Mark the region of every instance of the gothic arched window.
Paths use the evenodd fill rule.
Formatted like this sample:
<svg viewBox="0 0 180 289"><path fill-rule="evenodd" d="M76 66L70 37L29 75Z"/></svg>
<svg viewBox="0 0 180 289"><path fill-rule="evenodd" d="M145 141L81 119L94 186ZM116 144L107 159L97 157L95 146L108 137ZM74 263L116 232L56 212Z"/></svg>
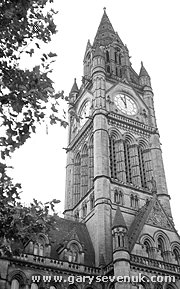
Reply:
<svg viewBox="0 0 180 289"><path fill-rule="evenodd" d="M176 261L177 261L178 265L180 262L180 254L178 249L176 248L174 248L173 251L174 256Z"/></svg>
<svg viewBox="0 0 180 289"><path fill-rule="evenodd" d="M94 194L93 192L90 196L90 209L91 211L94 207Z"/></svg>
<svg viewBox="0 0 180 289"><path fill-rule="evenodd" d="M89 182L88 189L89 189L93 187L94 171L94 159L93 144L93 137L91 137L89 145L89 176L88 180L89 178Z"/></svg>
<svg viewBox="0 0 180 289"><path fill-rule="evenodd" d="M141 146L139 146L138 149L139 165L140 171L141 183L142 187L146 188L147 186L147 182L146 175L145 166L144 157L143 150Z"/></svg>
<svg viewBox="0 0 180 289"><path fill-rule="evenodd" d="M145 240L144 243L145 248L146 252L148 254L148 258L150 255L150 248L151 248L150 244L148 240Z"/></svg>
<svg viewBox="0 0 180 289"><path fill-rule="evenodd" d="M81 183L82 197L87 193L88 189L88 152L87 145L85 145L82 151L81 166Z"/></svg>
<svg viewBox="0 0 180 289"><path fill-rule="evenodd" d="M78 248L77 244L71 244L69 250L69 262L79 263L80 262L79 257L79 246Z"/></svg>
<svg viewBox="0 0 180 289"><path fill-rule="evenodd" d="M17 279L13 279L11 283L11 289L20 289L20 285L18 280Z"/></svg>
<svg viewBox="0 0 180 289"><path fill-rule="evenodd" d="M110 73L110 67L111 66L107 65L107 72Z"/></svg>
<svg viewBox="0 0 180 289"><path fill-rule="evenodd" d="M109 53L106 49L106 61L109 62L110 61L109 54Z"/></svg>
<svg viewBox="0 0 180 289"><path fill-rule="evenodd" d="M115 145L115 141L113 137L111 137L110 140L110 161L111 177L113 178L117 178L117 174L116 161L116 154Z"/></svg>
<svg viewBox="0 0 180 289"><path fill-rule="evenodd" d="M165 250L164 241L160 236L157 241L158 245L158 250L159 250L162 257L163 257L163 254Z"/></svg>
<svg viewBox="0 0 180 289"><path fill-rule="evenodd" d="M117 62L117 52L115 52L114 55L114 60L116 64Z"/></svg>
<svg viewBox="0 0 180 289"><path fill-rule="evenodd" d="M132 175L131 170L130 155L130 150L129 143L125 141L124 143L124 147L125 163L126 179L127 183L132 183Z"/></svg>
<svg viewBox="0 0 180 289"><path fill-rule="evenodd" d="M119 63L121 66L121 55L119 53Z"/></svg>
<svg viewBox="0 0 180 289"><path fill-rule="evenodd" d="M115 189L114 194L114 202L118 204L123 205L123 195L122 191L120 191L117 189Z"/></svg>
<svg viewBox="0 0 180 289"><path fill-rule="evenodd" d="M82 209L83 217L86 217L87 213L87 203L85 201L82 205Z"/></svg>
<svg viewBox="0 0 180 289"><path fill-rule="evenodd" d="M75 205L80 199L80 174L81 160L79 152L76 156L74 163L74 193Z"/></svg>

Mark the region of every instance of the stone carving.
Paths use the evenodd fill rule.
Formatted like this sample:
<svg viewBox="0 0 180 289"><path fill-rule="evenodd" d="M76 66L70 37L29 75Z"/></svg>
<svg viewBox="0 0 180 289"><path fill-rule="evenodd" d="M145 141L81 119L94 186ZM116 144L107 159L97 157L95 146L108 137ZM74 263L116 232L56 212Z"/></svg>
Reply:
<svg viewBox="0 0 180 289"><path fill-rule="evenodd" d="M153 225L164 228L173 230L172 226L162 210L157 201L152 209L147 221L147 223Z"/></svg>

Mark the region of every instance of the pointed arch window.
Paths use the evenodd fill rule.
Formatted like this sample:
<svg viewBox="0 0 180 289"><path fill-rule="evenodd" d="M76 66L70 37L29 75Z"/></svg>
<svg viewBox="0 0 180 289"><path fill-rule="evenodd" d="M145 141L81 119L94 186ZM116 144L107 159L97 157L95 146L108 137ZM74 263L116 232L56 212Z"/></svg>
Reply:
<svg viewBox="0 0 180 289"><path fill-rule="evenodd" d="M13 279L11 283L11 289L20 289L20 285L18 280L17 279Z"/></svg>
<svg viewBox="0 0 180 289"><path fill-rule="evenodd" d="M180 264L180 254L178 249L176 248L174 248L173 252L175 259L178 264Z"/></svg>
<svg viewBox="0 0 180 289"><path fill-rule="evenodd" d="M34 246L34 255L39 255L39 246L40 245L36 244Z"/></svg>
<svg viewBox="0 0 180 289"><path fill-rule="evenodd" d="M118 204L123 205L123 195L122 191L120 191L117 189L115 189L114 196L114 202Z"/></svg>
<svg viewBox="0 0 180 289"><path fill-rule="evenodd" d="M82 198L87 193L88 189L88 152L87 145L85 145L82 151L81 164L81 182Z"/></svg>
<svg viewBox="0 0 180 289"><path fill-rule="evenodd" d="M148 240L145 240L144 243L145 248L146 252L148 254L148 258L150 255L150 248L151 248L150 244Z"/></svg>
<svg viewBox="0 0 180 289"><path fill-rule="evenodd" d="M117 52L115 52L114 55L114 60L116 64L117 62Z"/></svg>
<svg viewBox="0 0 180 289"><path fill-rule="evenodd" d="M111 66L107 65L107 72L110 73L110 67Z"/></svg>
<svg viewBox="0 0 180 289"><path fill-rule="evenodd" d="M124 143L124 151L125 161L125 165L126 179L127 183L132 183L132 174L131 170L130 155L130 147L128 142L126 140Z"/></svg>
<svg viewBox="0 0 180 289"><path fill-rule="evenodd" d="M71 244L69 250L69 262L71 262L78 263L79 261L79 247L75 244Z"/></svg>
<svg viewBox="0 0 180 289"><path fill-rule="evenodd" d="M44 246L41 244L39 247L39 256L44 256Z"/></svg>
<svg viewBox="0 0 180 289"><path fill-rule="evenodd" d="M116 161L116 154L115 145L115 141L113 137L111 137L110 140L110 163L111 177L113 178L117 178L117 174Z"/></svg>
<svg viewBox="0 0 180 289"><path fill-rule="evenodd" d="M93 135L90 140L89 147L89 179L88 177L89 181L89 184L88 189L92 188L93 187L94 171L94 159L93 144Z"/></svg>
<svg viewBox="0 0 180 289"><path fill-rule="evenodd" d="M139 165L140 171L141 183L142 187L146 188L147 186L147 181L146 177L145 164L143 150L141 146L140 147L139 145L138 150Z"/></svg>
<svg viewBox="0 0 180 289"><path fill-rule="evenodd" d="M94 200L95 202L94 198L94 194L93 192L90 196L90 209L91 211L94 207Z"/></svg>
<svg viewBox="0 0 180 289"><path fill-rule="evenodd" d="M87 204L85 201L82 205L82 208L83 218L86 217L87 213Z"/></svg>
<svg viewBox="0 0 180 289"><path fill-rule="evenodd" d="M106 61L109 62L110 60L109 56L109 52L110 51L106 50Z"/></svg>
<svg viewBox="0 0 180 289"><path fill-rule="evenodd" d="M75 205L80 199L80 176L81 160L79 152L76 156L74 164L74 195Z"/></svg>
<svg viewBox="0 0 180 289"><path fill-rule="evenodd" d="M158 245L158 250L159 250L162 257L164 257L163 253L164 253L165 250L164 241L160 236L157 241Z"/></svg>
<svg viewBox="0 0 180 289"><path fill-rule="evenodd" d="M119 53L119 65L121 65L121 55Z"/></svg>

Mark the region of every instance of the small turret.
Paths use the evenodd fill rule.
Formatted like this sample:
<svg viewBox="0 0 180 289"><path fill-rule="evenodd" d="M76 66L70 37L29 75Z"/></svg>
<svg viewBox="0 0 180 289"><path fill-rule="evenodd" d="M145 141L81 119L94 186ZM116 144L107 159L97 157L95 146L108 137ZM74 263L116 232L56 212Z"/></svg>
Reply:
<svg viewBox="0 0 180 289"><path fill-rule="evenodd" d="M141 67L139 75L139 81L140 85L144 86L148 86L151 87L151 81L150 77L143 64L143 62L141 62Z"/></svg>
<svg viewBox="0 0 180 289"><path fill-rule="evenodd" d="M72 102L73 103L76 99L79 92L79 90L76 82L76 78L74 78L74 82L70 92L69 95L70 102Z"/></svg>
<svg viewBox="0 0 180 289"><path fill-rule="evenodd" d="M130 276L130 260L129 247L128 234L128 230L123 216L121 211L119 207L117 207L112 227L113 247L113 256L114 270L114 274L116 278L119 276ZM125 289L130 289L130 284L126 283L118 283L118 281L115 285L115 289L122 289L127 288Z"/></svg>

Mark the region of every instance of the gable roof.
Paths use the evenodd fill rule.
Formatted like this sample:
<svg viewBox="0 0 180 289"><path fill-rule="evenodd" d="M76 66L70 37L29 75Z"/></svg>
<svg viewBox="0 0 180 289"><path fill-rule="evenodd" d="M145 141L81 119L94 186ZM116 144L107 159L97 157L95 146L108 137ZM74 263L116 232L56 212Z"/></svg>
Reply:
<svg viewBox="0 0 180 289"><path fill-rule="evenodd" d="M85 253L84 261L85 259L85 265L92 266L95 264L95 257L94 250L90 236L86 226L86 224L58 217L57 218L56 224L56 229L51 231L49 235L53 241L51 253L51 257L55 259L59 259L58 258L57 250L61 244L63 246L65 241L69 241L75 238L76 240L78 239L84 249Z"/></svg>
<svg viewBox="0 0 180 289"><path fill-rule="evenodd" d="M156 194L154 194L152 199L143 206L138 212L136 216L129 229L128 235L129 239L129 247L131 252L145 224L156 226L159 228L163 228L174 231L177 233L175 229L173 224L164 210L158 199Z"/></svg>

